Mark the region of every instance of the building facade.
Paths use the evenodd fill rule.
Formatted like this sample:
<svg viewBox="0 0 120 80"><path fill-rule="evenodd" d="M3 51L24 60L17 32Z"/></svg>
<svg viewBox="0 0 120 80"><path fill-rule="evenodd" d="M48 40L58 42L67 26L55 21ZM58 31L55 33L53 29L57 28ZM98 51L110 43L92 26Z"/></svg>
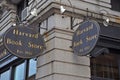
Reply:
<svg viewBox="0 0 120 80"><path fill-rule="evenodd" d="M120 34L119 36L120 30L120 7L119 0L1 0L0 3L0 38L0 80L119 80L120 78L120 59L119 61L120 55L119 56L120 51ZM37 31L42 35L43 35L45 42L46 46L46 50L39 56L32 59L25 59L19 58L11 54L5 47L3 41L4 33L11 27L16 25L22 25L27 26ZM81 23L85 21L86 20L93 20L98 22L100 26L100 34L99 39L95 47L94 48L88 55L84 56L79 56L74 53L72 47L72 38L74 33ZM37 9L37 14L35 15L31 15L31 12L35 9Z"/></svg>

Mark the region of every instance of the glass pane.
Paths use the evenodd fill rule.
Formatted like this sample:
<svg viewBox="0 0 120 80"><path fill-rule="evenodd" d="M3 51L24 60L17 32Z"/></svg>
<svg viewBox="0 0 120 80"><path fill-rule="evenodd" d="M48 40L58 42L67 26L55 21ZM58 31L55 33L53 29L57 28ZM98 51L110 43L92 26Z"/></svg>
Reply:
<svg viewBox="0 0 120 80"><path fill-rule="evenodd" d="M35 74L36 72L36 61L33 59L31 59L29 63L29 76L31 76Z"/></svg>
<svg viewBox="0 0 120 80"><path fill-rule="evenodd" d="M97 80L95 79L100 80L98 79L103 80L120 80L119 75L119 71L118 64L119 58L120 56L118 54L114 54L110 53L112 54L101 55L95 58L91 58L91 73L92 77L93 77L95 78L91 80Z"/></svg>
<svg viewBox="0 0 120 80"><path fill-rule="evenodd" d="M10 80L10 70L8 70L4 72L0 75L0 80Z"/></svg>
<svg viewBox="0 0 120 80"><path fill-rule="evenodd" d="M25 63L23 63L21 64L17 66L16 65L15 72L14 80L24 80L24 77L25 73L24 75L25 71Z"/></svg>
<svg viewBox="0 0 120 80"><path fill-rule="evenodd" d="M120 11L120 3L119 5L120 1L118 0L111 0L112 10Z"/></svg>

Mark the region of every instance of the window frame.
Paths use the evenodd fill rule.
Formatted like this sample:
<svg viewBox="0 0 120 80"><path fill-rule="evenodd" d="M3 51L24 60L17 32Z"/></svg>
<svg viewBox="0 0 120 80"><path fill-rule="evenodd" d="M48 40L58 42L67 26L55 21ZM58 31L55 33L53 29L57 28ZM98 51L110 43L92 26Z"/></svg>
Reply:
<svg viewBox="0 0 120 80"><path fill-rule="evenodd" d="M8 69L5 69L5 71L1 72L0 77L1 80L1 74L6 73L4 72L9 71L9 80L12 80L10 79L11 75L11 71L9 67Z"/></svg>
<svg viewBox="0 0 120 80"><path fill-rule="evenodd" d="M94 59L98 57L92 57L90 58L90 68L91 68L91 80L114 80L113 76L112 77L111 76L108 78L108 72L112 71L111 70L107 72L107 77L104 76L104 77L101 77L98 75L97 69L95 69L96 70L96 72L95 71L93 71L93 69L92 69L94 65L99 64L99 63L95 62L96 64L93 65L94 62L92 62ZM108 55L109 56L109 55L114 55L114 56L110 56L115 59L114 60L117 60L115 62L117 61L116 65L117 65L118 78L120 79L119 75L120 76L120 65L119 64L120 63L120 59L118 58L116 59L114 56L117 56L118 57L119 56L120 57L120 55L118 54L120 52L120 50L117 51L116 49L109 49L110 50L110 53L109 54L105 54L105 53L100 55L101 56L101 55ZM115 66L112 65L112 66L109 67L105 67L110 69L113 69ZM105 58L105 61L106 61L106 58L103 56L103 58ZM114 73L109 73L109 74L114 74ZM91 59L94 58L93 60ZM102 65L104 67L103 65ZM99 57L99 56L98 56ZM111 62L111 61L110 61ZM100 63L101 64L101 63ZM114 63L115 64L115 63ZM99 66L100 66L100 65ZM96 67L97 68L97 67ZM100 67L99 68L100 68ZM95 73L94 72L95 72ZM115 78L116 79L116 78Z"/></svg>
<svg viewBox="0 0 120 80"><path fill-rule="evenodd" d="M15 68L21 64L24 63L26 65L24 66L25 68L24 68L25 70L24 70L24 80L29 80L29 78L33 77L35 79L35 75L36 75L36 73L30 76L28 76L29 75L29 64L30 64L30 61L31 59L27 59L26 61L25 59L20 59L20 58L18 58L15 60L9 63L10 63L3 67L3 68L0 68L0 75L5 72L5 71L10 70L10 80L14 80L14 77L15 77ZM37 62L36 62L36 65L37 65ZM36 69L36 70L38 70ZM35 60L36 61L36 60ZM36 67L37 68L37 67ZM37 72L37 71L36 72Z"/></svg>
<svg viewBox="0 0 120 80"><path fill-rule="evenodd" d="M21 15L23 10L27 7L28 7L29 0L20 0L22 1L18 4L17 5L17 14L20 20L21 20Z"/></svg>

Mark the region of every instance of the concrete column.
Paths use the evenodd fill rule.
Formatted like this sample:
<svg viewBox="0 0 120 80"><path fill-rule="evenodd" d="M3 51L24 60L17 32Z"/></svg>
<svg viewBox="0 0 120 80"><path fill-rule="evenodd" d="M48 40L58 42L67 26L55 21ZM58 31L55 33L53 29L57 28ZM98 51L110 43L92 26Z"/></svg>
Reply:
<svg viewBox="0 0 120 80"><path fill-rule="evenodd" d="M64 29L58 28L56 27L49 31L46 35L47 35L46 40L47 40L46 44L47 48L44 54L40 56L39 57L37 63L38 61L37 65L37 69L36 80L90 80L90 60L88 56L78 56L73 53L71 48L70 47L72 43L72 39L73 31L68 29Z"/></svg>

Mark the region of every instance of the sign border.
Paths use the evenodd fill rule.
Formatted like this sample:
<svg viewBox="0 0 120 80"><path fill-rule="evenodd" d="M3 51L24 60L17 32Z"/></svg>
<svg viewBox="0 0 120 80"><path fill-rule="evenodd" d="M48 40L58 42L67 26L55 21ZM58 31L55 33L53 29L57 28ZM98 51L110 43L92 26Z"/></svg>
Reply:
<svg viewBox="0 0 120 80"><path fill-rule="evenodd" d="M8 51L9 53L10 51L10 54L14 55L20 58L28 59L37 57L41 55L43 55L39 53L38 54L32 57L26 57L18 55L15 54L17 53L15 53L8 48L5 41L5 38L8 32L12 29L19 27L26 27L24 26L19 26L15 27L11 27L7 30L6 31L3 37L3 43L5 47ZM42 53L43 53L43 52L46 48L46 47L45 43L44 38L42 38L44 43L44 49L40 52ZM33 28L27 27L28 28L33 31L37 33ZM42 37L42 35L38 33L39 36Z"/></svg>
<svg viewBox="0 0 120 80"><path fill-rule="evenodd" d="M95 24L97 29L97 32L98 36L96 41L93 45L92 48L89 49L85 54L81 54L78 52L74 53L76 54L79 56L85 56L89 54L90 54L90 53L95 47L95 46L97 43L99 39L100 31L100 26L98 22L93 20L88 20L83 22L82 22L76 30L73 35L72 40L72 46L73 52L75 52L74 48L73 47L73 37L74 37L76 32L79 28L79 27L87 22L90 22Z"/></svg>

